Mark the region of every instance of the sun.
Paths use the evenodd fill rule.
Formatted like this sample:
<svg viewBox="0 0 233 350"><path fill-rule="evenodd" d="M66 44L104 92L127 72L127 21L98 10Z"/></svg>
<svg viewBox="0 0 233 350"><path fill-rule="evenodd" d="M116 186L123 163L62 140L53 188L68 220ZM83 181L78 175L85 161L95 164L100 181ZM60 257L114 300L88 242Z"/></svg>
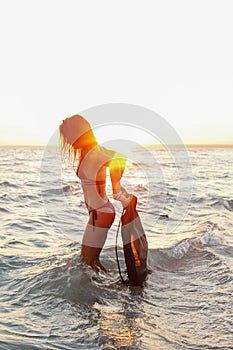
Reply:
<svg viewBox="0 0 233 350"><path fill-rule="evenodd" d="M94 133L99 143L102 144L113 143L116 151L124 153L126 145L131 146L129 145L157 144L158 140L151 134L145 130L135 126L129 125L108 124L108 125L104 124L97 127L93 128Z"/></svg>

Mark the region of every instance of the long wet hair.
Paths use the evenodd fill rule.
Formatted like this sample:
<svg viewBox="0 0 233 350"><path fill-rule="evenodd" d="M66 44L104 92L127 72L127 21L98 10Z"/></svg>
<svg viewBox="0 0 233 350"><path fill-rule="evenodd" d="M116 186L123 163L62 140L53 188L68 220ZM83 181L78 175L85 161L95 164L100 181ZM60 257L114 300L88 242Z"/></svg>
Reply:
<svg viewBox="0 0 233 350"><path fill-rule="evenodd" d="M84 155L84 149L86 145L93 143L97 143L91 127L89 123L85 118L80 115L74 115L74 116L67 118L61 122L59 126L60 140L60 149L62 150L63 154L68 156L68 161L73 164L73 167L75 171L75 165L76 161L79 164L82 159Z"/></svg>

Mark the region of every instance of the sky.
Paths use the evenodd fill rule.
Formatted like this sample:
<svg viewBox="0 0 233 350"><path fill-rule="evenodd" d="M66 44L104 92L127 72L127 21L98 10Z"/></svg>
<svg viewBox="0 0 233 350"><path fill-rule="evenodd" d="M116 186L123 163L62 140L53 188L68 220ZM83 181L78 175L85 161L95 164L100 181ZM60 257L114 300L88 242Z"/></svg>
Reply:
<svg viewBox="0 0 233 350"><path fill-rule="evenodd" d="M130 1L89 0L83 1L76 0L16 1L0 1L0 36L1 42L0 69L0 145L46 145L62 119L98 105L113 103L133 104L147 108L158 114L171 125L186 144L233 144L233 54L232 35L233 31L232 10L233 5L231 0L164 0ZM122 131L120 127L112 131L110 126L108 131L104 130L101 134L113 133L127 136L131 134L142 143L153 142L148 132Z"/></svg>

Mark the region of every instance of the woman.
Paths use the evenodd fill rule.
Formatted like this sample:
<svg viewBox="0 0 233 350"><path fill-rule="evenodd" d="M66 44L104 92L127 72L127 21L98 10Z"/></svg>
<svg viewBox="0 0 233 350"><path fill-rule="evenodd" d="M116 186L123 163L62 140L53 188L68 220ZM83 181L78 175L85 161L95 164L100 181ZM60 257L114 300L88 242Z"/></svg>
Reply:
<svg viewBox="0 0 233 350"><path fill-rule="evenodd" d="M63 120L59 128L61 144L63 150L68 152L69 156L73 157L73 161L78 157L79 164L76 173L81 181L85 202L87 208L89 213L89 219L83 236L81 254L82 259L91 267L95 269L99 268L106 272L105 268L100 262L99 257L107 236L108 231L113 223L115 216L115 211L106 194L106 168L109 167L113 194L113 198L121 201L124 207L130 202L131 197L122 186L120 182L125 168L126 160L124 156L111 150L105 148L98 144L91 127L88 121L79 114Z"/></svg>

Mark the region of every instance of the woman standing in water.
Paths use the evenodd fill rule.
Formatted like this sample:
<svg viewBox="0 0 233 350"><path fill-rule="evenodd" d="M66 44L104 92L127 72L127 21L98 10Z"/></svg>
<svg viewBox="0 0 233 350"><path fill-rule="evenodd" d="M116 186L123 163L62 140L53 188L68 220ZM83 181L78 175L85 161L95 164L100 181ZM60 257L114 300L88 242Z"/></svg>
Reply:
<svg viewBox="0 0 233 350"><path fill-rule="evenodd" d="M81 257L86 264L93 268L99 268L106 272L106 270L99 260L99 257L107 236L108 231L113 223L115 216L115 211L106 194L106 168L109 167L112 186L113 198L121 201L124 207L130 202L131 197L122 186L120 182L125 168L126 160L124 156L120 154L99 145L96 139L89 123L86 119L79 115L75 115L63 120L59 128L62 149L67 152L74 160L78 158L79 164L76 173L81 181L85 202L87 208L89 213L89 220L85 229L82 241Z"/></svg>

